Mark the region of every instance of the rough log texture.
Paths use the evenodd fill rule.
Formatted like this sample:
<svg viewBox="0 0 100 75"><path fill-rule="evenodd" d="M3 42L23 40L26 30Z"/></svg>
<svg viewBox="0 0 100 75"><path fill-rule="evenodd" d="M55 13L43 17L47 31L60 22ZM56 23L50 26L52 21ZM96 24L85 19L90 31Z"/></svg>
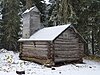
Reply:
<svg viewBox="0 0 100 75"><path fill-rule="evenodd" d="M53 51L52 53L53 49L51 48L52 46L53 45L49 42L25 42L22 44L21 45L20 50L21 48L20 58L26 60L34 61L45 65L47 64L51 65L55 64L53 62Z"/></svg>
<svg viewBox="0 0 100 75"><path fill-rule="evenodd" d="M21 52L21 56L20 54L21 58L25 57L32 58L43 59L47 59L47 57L48 51L46 50L48 50L46 42L36 42L36 45L35 42L26 42L21 45L22 46L21 49L22 47ZM42 45L42 43L43 43L43 44Z"/></svg>
<svg viewBox="0 0 100 75"><path fill-rule="evenodd" d="M24 42L20 44L20 58L23 59L33 61L46 65L46 64L53 65L58 62L69 61L67 62L74 61L80 61L78 62L83 61L80 59L82 59L84 52L84 44L81 39L77 36L77 32L76 34L73 29L69 28L60 35L53 41L48 41L44 42L42 41L28 42Z"/></svg>
<svg viewBox="0 0 100 75"><path fill-rule="evenodd" d="M55 59L54 57L55 61L55 62L70 61L76 60L80 60L82 58L84 50L84 45L80 39L79 40L79 36L78 38L77 36L73 29L70 28L68 29L57 38L54 42L55 54Z"/></svg>

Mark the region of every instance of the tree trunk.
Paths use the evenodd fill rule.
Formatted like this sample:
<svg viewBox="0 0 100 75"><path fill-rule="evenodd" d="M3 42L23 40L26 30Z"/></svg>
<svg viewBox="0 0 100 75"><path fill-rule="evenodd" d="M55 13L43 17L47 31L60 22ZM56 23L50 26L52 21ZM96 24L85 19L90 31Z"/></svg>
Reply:
<svg viewBox="0 0 100 75"><path fill-rule="evenodd" d="M94 35L93 26L92 29L92 53L94 56Z"/></svg>

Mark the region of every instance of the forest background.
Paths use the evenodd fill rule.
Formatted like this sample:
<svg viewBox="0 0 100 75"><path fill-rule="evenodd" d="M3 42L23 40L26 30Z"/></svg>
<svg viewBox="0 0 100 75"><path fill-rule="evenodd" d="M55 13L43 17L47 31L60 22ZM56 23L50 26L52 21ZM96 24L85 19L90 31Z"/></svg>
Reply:
<svg viewBox="0 0 100 75"><path fill-rule="evenodd" d="M38 6L37 7L41 13L41 25L45 26L43 27L48 27L57 25L61 25L65 24L70 23L74 26L85 39L87 41L86 45L87 45L85 52L86 54L91 55L95 55L100 56L100 0L49 0L48 4L47 2L43 0L0 0L0 48L4 48L8 50L18 51L19 49L18 39L21 37L22 31L21 33L22 23L22 14L25 10L30 8L34 6Z"/></svg>

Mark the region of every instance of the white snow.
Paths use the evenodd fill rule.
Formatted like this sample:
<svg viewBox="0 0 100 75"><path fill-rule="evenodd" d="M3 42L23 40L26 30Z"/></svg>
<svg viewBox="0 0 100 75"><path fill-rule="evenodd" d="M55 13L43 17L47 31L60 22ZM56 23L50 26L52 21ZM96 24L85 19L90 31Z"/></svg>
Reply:
<svg viewBox="0 0 100 75"><path fill-rule="evenodd" d="M47 4L50 4L49 0L43 0L46 1Z"/></svg>
<svg viewBox="0 0 100 75"><path fill-rule="evenodd" d="M42 65L37 64L33 62L26 61L20 60L18 56L19 56L19 53L15 53L11 51L6 51L8 50L2 51L0 49L0 58L1 56L0 61L0 75L18 75L16 74L16 70L18 71L20 66L20 68L23 68L21 69L25 71L25 75L99 75L100 73L100 62L97 62L89 60L84 60L84 63L86 64L68 64L57 67L52 67L56 69L54 70L53 70L50 68L45 67ZM9 57L8 59L7 56L11 56L13 61L14 62L8 62Z"/></svg>
<svg viewBox="0 0 100 75"><path fill-rule="evenodd" d="M0 20L2 20L2 14L0 14Z"/></svg>
<svg viewBox="0 0 100 75"><path fill-rule="evenodd" d="M31 7L31 8L26 10L23 14L30 12L31 10L35 8L36 7Z"/></svg>
<svg viewBox="0 0 100 75"><path fill-rule="evenodd" d="M63 25L50 27L44 28L40 30L35 33L28 39L19 39L19 41L24 41L25 40L26 41L31 40L32 41L37 40L44 41L42 40L51 41L53 40L66 29L71 25L69 24L66 25Z"/></svg>

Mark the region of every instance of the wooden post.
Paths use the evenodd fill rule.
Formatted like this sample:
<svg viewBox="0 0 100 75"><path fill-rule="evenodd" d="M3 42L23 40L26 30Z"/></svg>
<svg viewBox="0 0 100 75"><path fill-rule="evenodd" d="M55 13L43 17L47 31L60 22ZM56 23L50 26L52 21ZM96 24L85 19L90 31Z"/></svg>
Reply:
<svg viewBox="0 0 100 75"><path fill-rule="evenodd" d="M54 43L53 41L51 46L52 52L52 59L53 63L55 59L54 56L55 58L55 52Z"/></svg>
<svg viewBox="0 0 100 75"><path fill-rule="evenodd" d="M94 49L94 35L93 26L92 29L92 54L94 55L95 54Z"/></svg>
<svg viewBox="0 0 100 75"><path fill-rule="evenodd" d="M51 49L50 42L48 42L48 56L47 54L49 60L50 58L51 60Z"/></svg>
<svg viewBox="0 0 100 75"><path fill-rule="evenodd" d="M54 56L53 47L53 43L52 42L48 42L48 53L47 57L48 55L47 64L46 62L47 66L53 66L54 64Z"/></svg>
<svg viewBox="0 0 100 75"><path fill-rule="evenodd" d="M22 51L22 42L20 42L20 51Z"/></svg>
<svg viewBox="0 0 100 75"><path fill-rule="evenodd" d="M21 57L23 46L22 47L23 43L21 41L20 44L20 51L19 55L20 59Z"/></svg>

